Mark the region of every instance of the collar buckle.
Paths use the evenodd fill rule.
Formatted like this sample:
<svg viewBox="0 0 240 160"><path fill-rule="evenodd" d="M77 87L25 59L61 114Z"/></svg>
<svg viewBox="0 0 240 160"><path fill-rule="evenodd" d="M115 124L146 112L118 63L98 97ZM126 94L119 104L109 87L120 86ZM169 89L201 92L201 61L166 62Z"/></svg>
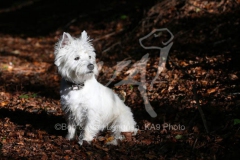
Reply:
<svg viewBox="0 0 240 160"><path fill-rule="evenodd" d="M82 84L72 84L71 89L74 90L79 90L83 88L84 87L84 83L80 83Z"/></svg>

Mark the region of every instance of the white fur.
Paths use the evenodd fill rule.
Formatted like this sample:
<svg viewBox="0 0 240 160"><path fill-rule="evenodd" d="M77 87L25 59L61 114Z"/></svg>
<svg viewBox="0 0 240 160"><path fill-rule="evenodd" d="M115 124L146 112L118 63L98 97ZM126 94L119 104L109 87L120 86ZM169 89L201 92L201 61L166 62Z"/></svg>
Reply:
<svg viewBox="0 0 240 160"><path fill-rule="evenodd" d="M61 95L61 101L62 109L65 111L68 123L68 132L67 139L74 139L76 132L76 127L80 127L84 129L79 137L79 143L82 144L83 140L91 142L98 132L106 127L111 129L114 135L115 140L112 142L116 144L116 139L122 139L121 132L133 132L134 136L138 131L135 127L136 123L133 118L133 115L129 107L127 107L119 97L110 89L104 86L97 81L95 77L98 73L97 65L96 65L94 48L93 48L85 31L83 31L80 38L73 38L68 33L64 33L62 39L56 44L55 51L55 64L58 68L58 71L62 77L60 93ZM84 83L84 86L78 90L72 90L70 82L77 84ZM93 73L87 66L92 63L94 66ZM75 60L77 56L80 60Z"/></svg>

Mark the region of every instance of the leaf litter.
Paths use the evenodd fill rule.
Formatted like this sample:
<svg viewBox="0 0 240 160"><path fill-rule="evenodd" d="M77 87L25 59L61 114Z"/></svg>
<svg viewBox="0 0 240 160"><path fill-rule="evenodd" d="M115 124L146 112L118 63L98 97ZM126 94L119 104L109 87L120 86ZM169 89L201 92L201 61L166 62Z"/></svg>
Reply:
<svg viewBox="0 0 240 160"><path fill-rule="evenodd" d="M239 95L239 44L239 7L239 1L163 1L149 5L149 10L142 16L143 10L136 6L124 9L129 13L120 13L116 10L117 18L102 19L102 21L92 19L82 22L81 18L70 22L66 30L77 36L86 28L91 37L97 39L93 41L97 54L97 62L104 61L98 80L105 85L110 81L114 73L117 75L109 85L131 108L138 124L139 132L134 138L127 135L127 140L122 142L117 146L105 145L113 138L108 131L99 134L92 144L78 145L77 140L67 141L64 137L66 133L66 123L63 117L63 113L60 108L59 95L59 77L53 64L53 48L64 29L60 28L42 36L29 36L0 32L0 140L0 158L5 159L149 159L234 159L240 156L238 152L240 135L239 128ZM156 76L160 54L153 50L145 50L138 44L138 39L146 35L156 28L168 28L174 35L173 46L170 50L166 68L160 74L155 84L150 88L151 80ZM150 53L146 69L147 96L153 108L159 115L155 118L151 118L146 111L143 100L137 86L128 84L119 86L113 86L125 78L134 71L133 64L141 59L146 53ZM195 83L198 102L204 112L209 130L207 134L198 110L197 101L193 92ZM131 60L130 64L126 66L119 72L115 72L117 62L125 60ZM152 39L147 44L160 45L159 41ZM133 80L140 81L142 76L136 73ZM62 125L61 131L54 128L57 123ZM108 12L104 10L98 13L103 16ZM133 13L133 8L139 11ZM139 18L137 23L133 20ZM115 8L110 5L110 10ZM112 4L118 3L113 0ZM4 24L8 24L3 19ZM163 40L165 35L162 33Z"/></svg>

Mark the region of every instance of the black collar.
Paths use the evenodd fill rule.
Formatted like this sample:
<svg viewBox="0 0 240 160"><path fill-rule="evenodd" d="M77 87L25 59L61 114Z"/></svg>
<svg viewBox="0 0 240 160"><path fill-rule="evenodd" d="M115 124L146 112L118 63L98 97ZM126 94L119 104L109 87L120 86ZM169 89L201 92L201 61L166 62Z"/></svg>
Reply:
<svg viewBox="0 0 240 160"><path fill-rule="evenodd" d="M74 83L69 81L65 80L70 87L68 88L71 90L79 90L83 88L84 86L84 82L77 84Z"/></svg>

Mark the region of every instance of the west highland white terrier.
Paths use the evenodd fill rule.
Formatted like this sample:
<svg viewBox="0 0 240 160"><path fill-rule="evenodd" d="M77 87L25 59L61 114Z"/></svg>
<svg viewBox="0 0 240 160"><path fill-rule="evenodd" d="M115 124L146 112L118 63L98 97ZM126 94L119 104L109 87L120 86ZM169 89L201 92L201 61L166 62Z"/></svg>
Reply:
<svg viewBox="0 0 240 160"><path fill-rule="evenodd" d="M117 139L121 140L124 138L123 133L130 132L134 135L137 133L136 124L133 118L133 115L129 107L127 107L119 97L110 89L99 83L96 79L98 72L97 65L95 59L96 54L87 34L84 30L79 38L74 38L69 34L64 32L62 37L55 47L55 65L57 66L59 74L62 76L60 92L61 98L61 104L62 108L65 113L68 124L68 133L66 137L68 140L75 138L77 127L83 128L79 136L79 143L81 146L84 140L90 143L96 136L98 132L103 130L106 128L110 128L115 139L109 144L117 144Z"/></svg>

